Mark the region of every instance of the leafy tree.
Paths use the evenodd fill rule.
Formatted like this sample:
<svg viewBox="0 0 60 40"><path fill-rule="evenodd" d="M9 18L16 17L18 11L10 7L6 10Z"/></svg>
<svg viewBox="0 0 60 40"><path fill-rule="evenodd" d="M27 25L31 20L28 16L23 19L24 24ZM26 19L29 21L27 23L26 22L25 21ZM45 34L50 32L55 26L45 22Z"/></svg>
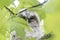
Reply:
<svg viewBox="0 0 60 40"><path fill-rule="evenodd" d="M13 16L10 15L10 12L7 11L4 7L5 6L9 7L10 4L12 4L14 0L0 0L0 40L6 40L6 39L9 39L10 36L9 35L10 35L10 33L12 30L16 30L17 34L18 35L21 36L22 39L24 37L25 40L29 40L25 38L24 34L25 35L24 28L26 28L26 29L30 30L29 27L27 25L26 21L23 20L22 18L16 17L15 15ZM52 31L53 33L54 34L52 38L47 40L60 40L60 38L59 38L60 35L59 34L60 34L60 31L59 31L60 29L59 28L60 28L60 0L50 0L46 3L46 5L43 6L40 6L35 8L32 8L32 9L27 9L38 13L39 16L41 19L45 19L45 25L44 25L45 33L48 33ZM37 0L19 0L19 2L20 3L17 8L12 8L11 6L10 9L15 13L17 13L20 9L22 9L22 8L28 8L37 4L39 4L39 2ZM30 39L30 40L34 40L34 38ZM23 34L21 35L21 34ZM54 36L54 35L56 35ZM43 8L42 8L43 7Z"/></svg>

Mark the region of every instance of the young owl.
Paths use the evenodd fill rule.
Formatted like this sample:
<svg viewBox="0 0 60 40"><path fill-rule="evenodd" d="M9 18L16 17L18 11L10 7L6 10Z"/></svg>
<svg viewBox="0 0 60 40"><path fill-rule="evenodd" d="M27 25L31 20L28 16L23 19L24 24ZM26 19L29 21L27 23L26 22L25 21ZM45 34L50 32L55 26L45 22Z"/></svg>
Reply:
<svg viewBox="0 0 60 40"><path fill-rule="evenodd" d="M33 31L31 32L30 32L26 30L25 33L26 31L26 36L28 37L32 37L31 36L37 39L40 39L43 35L44 37L44 33L43 24L44 20L39 21L41 20L40 19L37 13L36 12L32 12L28 10L25 11L21 13L20 12L16 15L22 18L26 21L27 21L28 25L29 25L31 30ZM27 36L27 35L28 35L29 36Z"/></svg>

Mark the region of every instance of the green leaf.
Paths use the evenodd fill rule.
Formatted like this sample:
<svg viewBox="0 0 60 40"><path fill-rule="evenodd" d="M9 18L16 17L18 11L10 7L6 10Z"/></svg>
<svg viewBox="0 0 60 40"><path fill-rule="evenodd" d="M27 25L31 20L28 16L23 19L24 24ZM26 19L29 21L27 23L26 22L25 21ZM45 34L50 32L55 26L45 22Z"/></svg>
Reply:
<svg viewBox="0 0 60 40"><path fill-rule="evenodd" d="M14 0L0 0L0 9L4 7L5 6L9 6L13 1Z"/></svg>

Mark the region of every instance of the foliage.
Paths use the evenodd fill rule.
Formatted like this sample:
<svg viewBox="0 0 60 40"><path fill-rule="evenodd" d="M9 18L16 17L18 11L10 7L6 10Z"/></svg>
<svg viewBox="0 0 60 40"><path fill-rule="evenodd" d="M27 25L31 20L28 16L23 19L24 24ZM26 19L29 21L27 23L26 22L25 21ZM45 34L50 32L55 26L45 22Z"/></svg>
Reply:
<svg viewBox="0 0 60 40"><path fill-rule="evenodd" d="M18 35L22 37L20 38L23 38L23 36L25 40L29 40L25 38L25 37L24 34L25 36L24 28L28 29L29 30L30 30L28 26L27 25L26 21L25 21L21 18L14 16L10 16L9 12L3 7L6 6L8 7L13 1L14 0L0 0L0 40L7 40L5 39L9 38L10 33L12 30L16 30L17 34ZM33 11L38 13L38 14L41 19L45 19L45 23L44 27L45 29L45 33L48 33L52 31L53 35L54 33L53 38L49 39L50 40L60 40L59 35L60 37L59 33L60 35L60 0L50 0L46 3L47 4L42 7L44 8L38 7L30 9L29 10ZM25 7L26 8L28 8L39 3L39 2L36 1L38 0L19 0L20 3L18 7L16 8L9 8L15 13L16 13L21 9ZM34 40L34 38L30 39L30 40ZM8 3L7 4L7 2L8 2ZM2 10L1 11L1 9L2 9ZM23 35L21 35L21 34L22 34Z"/></svg>
<svg viewBox="0 0 60 40"><path fill-rule="evenodd" d="M0 0L0 9L1 9L5 6L9 6L13 1L14 0Z"/></svg>

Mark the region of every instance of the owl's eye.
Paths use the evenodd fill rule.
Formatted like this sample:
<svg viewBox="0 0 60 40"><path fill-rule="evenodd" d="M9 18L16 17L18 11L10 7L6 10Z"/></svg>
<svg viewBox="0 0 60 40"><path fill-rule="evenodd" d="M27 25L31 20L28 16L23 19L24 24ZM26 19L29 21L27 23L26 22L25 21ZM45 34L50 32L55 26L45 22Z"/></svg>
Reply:
<svg viewBox="0 0 60 40"><path fill-rule="evenodd" d="M15 35L12 36L15 37Z"/></svg>
<svg viewBox="0 0 60 40"><path fill-rule="evenodd" d="M30 19L36 19L36 16L31 16Z"/></svg>
<svg viewBox="0 0 60 40"><path fill-rule="evenodd" d="M28 17L28 21L29 23L34 19L35 19L34 15L33 17L32 15L29 19Z"/></svg>

